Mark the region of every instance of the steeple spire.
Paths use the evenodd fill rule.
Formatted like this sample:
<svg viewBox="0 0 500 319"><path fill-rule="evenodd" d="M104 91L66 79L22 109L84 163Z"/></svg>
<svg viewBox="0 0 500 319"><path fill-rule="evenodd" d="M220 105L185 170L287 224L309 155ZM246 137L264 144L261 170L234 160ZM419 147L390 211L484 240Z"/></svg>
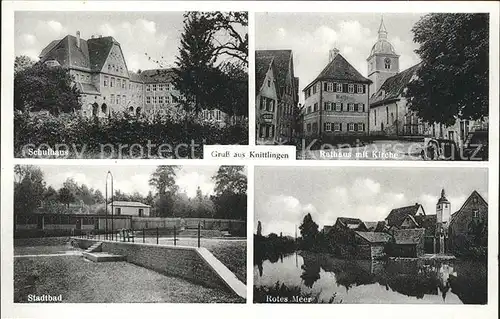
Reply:
<svg viewBox="0 0 500 319"><path fill-rule="evenodd" d="M378 36L379 40L382 39L387 39L387 31L383 20L383 16L381 16L381 20L378 32Z"/></svg>

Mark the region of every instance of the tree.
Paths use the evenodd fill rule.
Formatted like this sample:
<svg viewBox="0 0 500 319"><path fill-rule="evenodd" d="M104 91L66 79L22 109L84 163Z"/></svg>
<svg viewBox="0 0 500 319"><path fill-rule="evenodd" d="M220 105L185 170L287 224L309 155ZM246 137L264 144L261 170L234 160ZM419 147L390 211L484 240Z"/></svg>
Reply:
<svg viewBox="0 0 500 319"><path fill-rule="evenodd" d="M257 232L257 236L262 236L262 228L261 221L258 221Z"/></svg>
<svg viewBox="0 0 500 319"><path fill-rule="evenodd" d="M59 188L59 201L67 206L68 210L69 208L69 204L73 203L75 200L75 196L73 192L68 188L64 187L63 186L60 190Z"/></svg>
<svg viewBox="0 0 500 319"><path fill-rule="evenodd" d="M179 189L175 182L176 172L180 167L172 165L166 166L162 166L158 166L151 176L149 180L149 185L155 187L158 194L164 194L168 191L175 193Z"/></svg>
<svg viewBox="0 0 500 319"><path fill-rule="evenodd" d="M35 64L35 61L29 57L24 55L20 55L22 56L17 56L15 57L14 66L14 74L16 74L19 72L31 67Z"/></svg>
<svg viewBox="0 0 500 319"><path fill-rule="evenodd" d="M34 213L41 204L44 199L45 187L44 175L42 171L39 167L30 165L15 165L14 170L15 175L14 190L14 213Z"/></svg>
<svg viewBox="0 0 500 319"><path fill-rule="evenodd" d="M25 68L16 73L14 77L14 109L22 112L31 111L40 111L44 110L48 111L52 114L57 115L62 112L67 113L72 112L81 108L79 101L80 94L75 86L72 86L69 71L60 67L48 67L43 64L35 64L34 66Z"/></svg>
<svg viewBox="0 0 500 319"><path fill-rule="evenodd" d="M248 12L225 12L214 11L210 12L196 12L206 19L212 25L212 29L216 31L213 36L216 43L214 46L214 54L219 57L226 55L236 59L245 65L248 65L248 32L246 32L248 25ZM243 29L240 31L237 29Z"/></svg>
<svg viewBox="0 0 500 319"><path fill-rule="evenodd" d="M215 188L214 190L217 195L220 195L227 191L230 191L236 194L246 194L247 186L247 178L243 171L245 166L220 166L215 176L211 177L215 182Z"/></svg>
<svg viewBox="0 0 500 319"><path fill-rule="evenodd" d="M309 249L313 248L314 245L315 247L315 241L318 234L318 225L314 222L310 213L308 213L304 218L302 223L299 227L302 239L303 244L305 249Z"/></svg>
<svg viewBox="0 0 500 319"><path fill-rule="evenodd" d="M105 201L104 197L101 191L99 190L95 190L93 195L94 199L94 203L104 203Z"/></svg>
<svg viewBox="0 0 500 319"><path fill-rule="evenodd" d="M488 14L476 13L465 14L461 13L435 13L426 15L413 26L414 41L421 46L415 51L423 61L417 71L417 78L409 83L405 95L411 110L415 111L417 116L430 123L454 124L457 118L475 120L488 116L489 72L489 19Z"/></svg>
<svg viewBox="0 0 500 319"><path fill-rule="evenodd" d="M184 29L181 38L181 43L176 62L174 82L175 87L179 90L182 95L181 104L188 112L192 110L197 114L203 109L213 108L210 102L212 98L214 83L218 83L212 79L216 74L214 65L216 58L213 53L214 49L212 42L212 37L213 33L212 24L205 18L194 12L184 14Z"/></svg>

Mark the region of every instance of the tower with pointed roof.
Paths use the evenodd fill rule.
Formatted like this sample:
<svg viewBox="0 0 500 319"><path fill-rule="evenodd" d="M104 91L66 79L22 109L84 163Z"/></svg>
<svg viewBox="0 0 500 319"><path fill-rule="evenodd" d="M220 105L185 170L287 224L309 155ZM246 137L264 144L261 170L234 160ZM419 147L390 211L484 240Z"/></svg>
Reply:
<svg viewBox="0 0 500 319"><path fill-rule="evenodd" d="M383 17L382 16L378 31L378 40L372 47L369 57L367 58L368 68L368 78L373 82L370 86L370 92L373 93L377 92L387 78L391 77L399 72L399 56L396 52L392 44L388 40L388 33L384 23Z"/></svg>
<svg viewBox="0 0 500 319"><path fill-rule="evenodd" d="M437 221L438 223L447 224L449 223L451 215L451 204L447 198L446 197L444 188L443 190L442 188L441 195L436 205L436 209Z"/></svg>

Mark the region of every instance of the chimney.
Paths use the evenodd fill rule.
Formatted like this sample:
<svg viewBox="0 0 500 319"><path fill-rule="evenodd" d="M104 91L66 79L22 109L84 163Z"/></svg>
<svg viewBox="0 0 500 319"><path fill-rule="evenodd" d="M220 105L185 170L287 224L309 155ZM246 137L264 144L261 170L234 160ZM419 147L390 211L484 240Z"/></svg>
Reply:
<svg viewBox="0 0 500 319"><path fill-rule="evenodd" d="M76 45L79 49L80 47L80 31L77 31L76 34Z"/></svg>
<svg viewBox="0 0 500 319"><path fill-rule="evenodd" d="M329 62L330 62L339 54L339 50L336 48L334 48L329 51Z"/></svg>

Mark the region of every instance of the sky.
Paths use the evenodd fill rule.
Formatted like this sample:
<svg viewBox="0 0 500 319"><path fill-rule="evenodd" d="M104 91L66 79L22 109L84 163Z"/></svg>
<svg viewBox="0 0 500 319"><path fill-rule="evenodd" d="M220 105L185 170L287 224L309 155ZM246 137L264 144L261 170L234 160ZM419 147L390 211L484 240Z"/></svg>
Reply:
<svg viewBox="0 0 500 319"><path fill-rule="evenodd" d="M301 104L304 100L302 89L315 79L320 72L328 63L329 50L335 47L339 49L341 54L363 75L367 77L367 64L366 60L370 53L372 47L378 37L378 30L382 14L378 13L257 13L255 20L255 49L292 49L295 69L295 76L299 77L299 93ZM400 56L400 72L416 64L420 61L414 50L419 46L413 42L412 26L425 14L421 13L384 13L383 16L385 25L388 32L388 39Z"/></svg>
<svg viewBox="0 0 500 319"><path fill-rule="evenodd" d="M445 189L446 195L452 206L452 212L456 212L475 189L484 199L488 200L487 182L488 178L487 169L483 168L408 168L346 167L255 167L255 213L254 233L256 230L257 222L261 220L263 236L272 233L294 236L295 228L299 226L305 214L310 213L314 221L318 224L320 229L325 225L333 225L338 217L348 217L359 218L364 221L383 221L392 209L418 203L422 204L426 214L436 214L435 205L440 196L441 188Z"/></svg>
<svg viewBox="0 0 500 319"><path fill-rule="evenodd" d="M156 166L145 165L137 166L124 166L120 165L108 166L75 166L71 165L63 166L46 165L40 167L44 173L44 179L48 185L58 190L68 178L72 178L79 184L84 184L91 188L98 189L105 195L105 184L107 171L110 170L114 178L113 183L114 189L130 194L137 191L145 197L151 189L154 194L154 189L150 187L148 183L150 176L155 170ZM212 195L215 185L211 178L216 174L219 166L200 166L190 165L182 167L177 173L176 183L179 187L181 192L185 192L190 197L195 197L198 185L204 195ZM109 187L108 192L112 191Z"/></svg>
<svg viewBox="0 0 500 319"><path fill-rule="evenodd" d="M83 39L90 39L92 35L113 36L120 44L129 70L158 68L158 64L149 60L145 52L155 60L161 60L167 66L173 66L178 50L181 34L183 30L183 12L87 12L16 12L14 29L15 55L26 55L37 60L40 53L52 40L61 39L68 34L75 35L79 30Z"/></svg>

